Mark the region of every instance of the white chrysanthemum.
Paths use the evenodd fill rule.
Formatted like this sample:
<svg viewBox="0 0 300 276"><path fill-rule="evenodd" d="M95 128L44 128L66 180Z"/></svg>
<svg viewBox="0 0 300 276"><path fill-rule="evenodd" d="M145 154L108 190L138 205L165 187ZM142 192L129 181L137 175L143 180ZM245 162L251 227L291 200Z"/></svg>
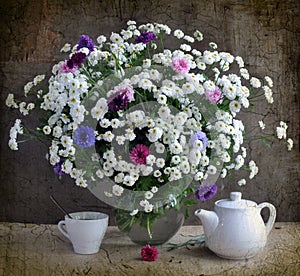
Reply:
<svg viewBox="0 0 300 276"><path fill-rule="evenodd" d="M240 155L238 155L235 160L236 164L235 166L235 170L237 170L241 168L244 164L244 158Z"/></svg>
<svg viewBox="0 0 300 276"><path fill-rule="evenodd" d="M138 209L136 209L131 212L130 213L131 216L134 216L139 212Z"/></svg>
<svg viewBox="0 0 300 276"><path fill-rule="evenodd" d="M246 180L244 179L242 179L238 181L238 185L241 186L247 185L246 184Z"/></svg>
<svg viewBox="0 0 300 276"><path fill-rule="evenodd" d="M75 180L75 184L80 187L86 188L88 186L87 184L87 180L82 177L80 177Z"/></svg>
<svg viewBox="0 0 300 276"><path fill-rule="evenodd" d="M123 180L123 184L127 186L132 187L135 183L135 179L130 175L126 175Z"/></svg>
<svg viewBox="0 0 300 276"><path fill-rule="evenodd" d="M153 176L157 178L161 176L162 174L159 170L155 170L153 173Z"/></svg>
<svg viewBox="0 0 300 276"><path fill-rule="evenodd" d="M269 76L265 76L265 79L267 83L269 86L269 87L273 87L273 81L272 80Z"/></svg>
<svg viewBox="0 0 300 276"><path fill-rule="evenodd" d="M73 141L74 140L70 139L72 138L66 135L63 135L61 138L61 143L65 148L69 148L71 145L72 147Z"/></svg>
<svg viewBox="0 0 300 276"><path fill-rule="evenodd" d="M43 127L43 131L45 135L49 135L51 132L51 128L47 125Z"/></svg>
<svg viewBox="0 0 300 276"><path fill-rule="evenodd" d="M171 112L168 106L161 106L158 111L158 115L164 120L165 120L170 116Z"/></svg>
<svg viewBox="0 0 300 276"><path fill-rule="evenodd" d="M8 143L9 146L11 150L18 150L18 142L17 144L16 140L11 138Z"/></svg>
<svg viewBox="0 0 300 276"><path fill-rule="evenodd" d="M241 108L241 104L237 101L234 100L230 102L229 106L231 113L237 113L239 112Z"/></svg>
<svg viewBox="0 0 300 276"><path fill-rule="evenodd" d="M240 71L241 76L245 79L248 80L250 77L248 70L244 68L241 68Z"/></svg>
<svg viewBox="0 0 300 276"><path fill-rule="evenodd" d="M73 168L73 163L69 160L67 159L62 165L62 169L65 173L70 174Z"/></svg>
<svg viewBox="0 0 300 276"><path fill-rule="evenodd" d="M180 47L180 49L187 52L191 51L191 46L187 44L181 44Z"/></svg>
<svg viewBox="0 0 300 276"><path fill-rule="evenodd" d="M148 205L149 205L149 201L145 199L143 200L141 200L139 204L140 204L140 206L144 207Z"/></svg>
<svg viewBox="0 0 300 276"><path fill-rule="evenodd" d="M225 178L227 176L227 172L226 168L223 168L220 175L222 177L220 178Z"/></svg>
<svg viewBox="0 0 300 276"><path fill-rule="evenodd" d="M117 183L122 183L124 178L124 173L119 173L114 177L114 181Z"/></svg>
<svg viewBox="0 0 300 276"><path fill-rule="evenodd" d="M150 154L146 157L146 164L152 166L153 166L154 162L155 164L156 158L154 155Z"/></svg>
<svg viewBox="0 0 300 276"><path fill-rule="evenodd" d="M63 131L61 127L59 126L55 126L53 129L52 133L54 137L59 138L62 136Z"/></svg>
<svg viewBox="0 0 300 276"><path fill-rule="evenodd" d="M235 59L240 68L244 67L244 62L242 58L243 57L237 56L236 55Z"/></svg>
<svg viewBox="0 0 300 276"><path fill-rule="evenodd" d="M114 43L116 43L118 45L122 44L124 40L123 39L118 33L115 33L113 31L110 37L110 40Z"/></svg>
<svg viewBox="0 0 300 276"><path fill-rule="evenodd" d="M149 204L145 206L144 209L145 212L148 213L152 212L154 206L152 205L154 204Z"/></svg>
<svg viewBox="0 0 300 276"><path fill-rule="evenodd" d="M167 102L167 97L164 95L162 94L158 96L157 101L159 104L165 105Z"/></svg>
<svg viewBox="0 0 300 276"><path fill-rule="evenodd" d="M265 125L263 121L261 119L260 121L258 121L259 126L263 131L265 129Z"/></svg>
<svg viewBox="0 0 300 276"><path fill-rule="evenodd" d="M207 168L207 173L212 175L216 174L217 170L217 168L215 166L211 165L210 164Z"/></svg>
<svg viewBox="0 0 300 276"><path fill-rule="evenodd" d="M115 184L114 186L113 184L112 190L113 194L117 196L121 196L124 190L124 188L119 185Z"/></svg>
<svg viewBox="0 0 300 276"><path fill-rule="evenodd" d="M287 141L287 146L289 151L291 151L291 150L293 147L293 140L290 138L288 138Z"/></svg>
<svg viewBox="0 0 300 276"><path fill-rule="evenodd" d="M185 161L186 162L182 162L180 165L180 168L182 172L182 173L187 174L191 173L190 172L190 166L189 162Z"/></svg>
<svg viewBox="0 0 300 276"><path fill-rule="evenodd" d="M6 99L6 106L16 108L18 108L18 106L14 99L14 94L10 94L12 93L8 94L7 98Z"/></svg>
<svg viewBox="0 0 300 276"><path fill-rule="evenodd" d="M155 142L162 137L163 133L163 130L162 129L158 127L154 127L154 128L148 130L147 138L148 138L150 142Z"/></svg>
<svg viewBox="0 0 300 276"><path fill-rule="evenodd" d="M261 83L259 79L254 77L253 76L250 80L250 84L255 88L257 88L261 87Z"/></svg>
<svg viewBox="0 0 300 276"><path fill-rule="evenodd" d="M178 29L174 31L174 36L179 39L183 38L184 36L184 35L183 31L182 31Z"/></svg>
<svg viewBox="0 0 300 276"><path fill-rule="evenodd" d="M156 142L155 144L155 148L157 153L164 153L165 149L165 147L162 143Z"/></svg>
<svg viewBox="0 0 300 276"><path fill-rule="evenodd" d="M108 110L107 100L104 98L100 98L97 102L95 106L91 110L91 114L94 119L98 120L102 119Z"/></svg>
<svg viewBox="0 0 300 276"><path fill-rule="evenodd" d="M203 56L203 62L206 64L210 65L214 63L215 61L215 59L213 55L210 51L204 51Z"/></svg>
<svg viewBox="0 0 300 276"><path fill-rule="evenodd" d="M263 86L263 89L265 93L265 97L267 101L267 102L272 104L273 102L273 93L271 89L267 86Z"/></svg>
<svg viewBox="0 0 300 276"><path fill-rule="evenodd" d="M183 149L180 143L176 142L175 142L171 144L170 145L170 150L172 154L179 154L181 153Z"/></svg>
<svg viewBox="0 0 300 276"><path fill-rule="evenodd" d="M155 163L158 168L163 168L165 165L165 160L162 158L157 158L156 163Z"/></svg>
<svg viewBox="0 0 300 276"><path fill-rule="evenodd" d="M203 39L203 34L198 30L196 30L193 35L194 35L195 39L199 41L202 41Z"/></svg>
<svg viewBox="0 0 300 276"><path fill-rule="evenodd" d="M288 127L286 123L282 121L280 122L280 126L276 128L276 131L278 139L286 139L286 131Z"/></svg>
<svg viewBox="0 0 300 276"><path fill-rule="evenodd" d="M125 143L126 139L124 136L117 136L115 140L117 141L118 145L123 145Z"/></svg>
<svg viewBox="0 0 300 276"><path fill-rule="evenodd" d="M145 199L149 200L150 199L153 197L153 193L151 191L147 191L146 193L145 191Z"/></svg>
<svg viewBox="0 0 300 276"><path fill-rule="evenodd" d="M154 185L151 189L152 194L153 193L156 193L158 190L159 189L155 186Z"/></svg>

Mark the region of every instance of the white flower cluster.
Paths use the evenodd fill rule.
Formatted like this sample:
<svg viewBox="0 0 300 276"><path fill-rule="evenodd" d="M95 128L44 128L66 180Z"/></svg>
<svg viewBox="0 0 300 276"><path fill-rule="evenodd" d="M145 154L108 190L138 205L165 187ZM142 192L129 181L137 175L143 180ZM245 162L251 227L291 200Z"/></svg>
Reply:
<svg viewBox="0 0 300 276"><path fill-rule="evenodd" d="M273 83L269 76L262 79L251 76L245 67L243 59L218 50L217 43L209 42L209 49L202 51L196 50L194 42L203 40L203 34L197 29L191 37L179 29L173 31L166 25L154 23L137 26L135 21L128 21L127 28L118 33L112 33L109 38L101 35L97 38L97 45L92 45L89 38L82 45L79 41L73 48L67 43L60 51L70 53L68 62L62 61L54 66L47 90L38 90L39 83L44 79L45 75L38 75L24 87L25 96L35 95L37 99L36 103L16 102L13 94L9 94L6 101L8 107L20 109L21 114L26 115L35 108L39 108L46 113L46 118L38 129L41 135L45 135L51 142L49 149L49 161L52 166L59 166L62 172L68 174L75 179L76 185L86 187L91 179L108 177L115 182L110 191L104 191L107 197L121 197L126 189L138 189L142 178L148 177L157 181L144 193L144 198L139 204L145 212L151 212L154 206L151 202L161 186L168 182L182 179L186 175L192 174L194 181L203 181L212 175L216 175L222 166L221 177L226 178L228 170L239 170L245 166L246 150L243 145L246 130L241 120L237 119L237 114L243 109L249 109L251 98L264 95L268 103L273 103L272 89ZM88 158L99 166L93 173L76 167L76 147L73 134L83 124L88 114L96 121L101 131L94 131L97 144L110 145ZM17 134L26 134L18 119L10 132L9 147L14 150L18 150ZM171 39L181 40L179 48L175 50L161 48L163 37L167 35ZM106 90L104 81L112 72L113 78L122 78L116 86ZM287 124L281 122L277 130L278 139L286 139ZM135 146L140 131L145 131L141 148L129 151L129 145ZM258 168L253 160L247 165L250 170L250 180L258 173ZM137 67L137 73L126 76L126 69ZM86 99L94 100L94 104L89 110L85 105ZM288 149L292 149L293 141L288 138ZM245 186L246 180L241 179L237 184ZM260 120L259 125L261 129L265 129L265 124ZM98 93L95 86L99 91L103 88L106 93ZM128 152L124 157L125 148ZM219 160L213 160L212 155ZM140 161L145 156L145 162ZM131 214L136 215L136 209Z"/></svg>

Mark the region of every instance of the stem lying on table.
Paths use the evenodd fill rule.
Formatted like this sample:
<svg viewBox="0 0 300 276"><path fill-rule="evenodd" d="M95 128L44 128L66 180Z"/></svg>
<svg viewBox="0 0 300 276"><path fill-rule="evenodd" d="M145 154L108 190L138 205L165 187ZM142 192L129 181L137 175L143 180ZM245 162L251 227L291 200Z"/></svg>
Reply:
<svg viewBox="0 0 300 276"><path fill-rule="evenodd" d="M168 248L167 251L171 251L175 249L177 249L183 247L191 246L200 245L205 243L205 237L203 233L202 235L196 236L191 236L196 238L192 239L191 239L185 242L176 244L177 243L169 243L167 244ZM184 236L186 235L181 235Z"/></svg>

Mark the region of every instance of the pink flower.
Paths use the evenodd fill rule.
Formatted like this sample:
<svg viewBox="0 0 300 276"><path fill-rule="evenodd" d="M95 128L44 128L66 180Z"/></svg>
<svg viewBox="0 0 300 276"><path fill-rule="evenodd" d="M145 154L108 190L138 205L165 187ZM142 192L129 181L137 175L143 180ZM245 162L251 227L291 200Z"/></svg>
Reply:
<svg viewBox="0 0 300 276"><path fill-rule="evenodd" d="M137 144L132 150L130 154L130 159L136 164L146 164L146 159L147 157L150 153L149 148L146 146L141 144Z"/></svg>
<svg viewBox="0 0 300 276"><path fill-rule="evenodd" d="M189 72L190 67L188 61L186 59L177 57L172 60L173 69L178 72L182 74L185 74Z"/></svg>
<svg viewBox="0 0 300 276"><path fill-rule="evenodd" d="M214 91L205 91L206 97L212 104L217 104L222 97L222 93L218 87L216 87Z"/></svg>
<svg viewBox="0 0 300 276"><path fill-rule="evenodd" d="M73 66L75 67L70 68L67 63L69 61L64 61L59 69L59 71L57 72L62 73L68 73L76 71L78 68L78 66Z"/></svg>
<svg viewBox="0 0 300 276"><path fill-rule="evenodd" d="M153 246L152 247L149 245L145 245L147 246L142 247L141 252L142 259L145 261L156 261L158 258L158 254L159 254L157 249Z"/></svg>

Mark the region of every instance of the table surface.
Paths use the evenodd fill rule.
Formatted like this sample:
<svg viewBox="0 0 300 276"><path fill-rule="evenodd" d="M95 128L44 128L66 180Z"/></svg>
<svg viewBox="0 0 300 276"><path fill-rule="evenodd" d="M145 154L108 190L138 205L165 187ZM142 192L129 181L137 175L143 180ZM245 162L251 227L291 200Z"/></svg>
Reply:
<svg viewBox="0 0 300 276"><path fill-rule="evenodd" d="M30 276L39 275L114 275L136 275L140 276L149 275L250 275L300 275L300 222L276 223L269 236L267 245L254 257L248 260L227 260L218 257L203 245L199 246L185 247L168 252L166 244L157 247L159 255L158 261L152 262L142 261L140 255L141 246L134 244L115 227L109 227L104 238L99 253L90 255L81 255L73 253L72 244L58 230L56 225L42 225L1 222L0 227L0 275L11 276L26 275ZM187 235L201 235L204 229L200 226L185 226L169 241L177 243L186 241L190 239Z"/></svg>

